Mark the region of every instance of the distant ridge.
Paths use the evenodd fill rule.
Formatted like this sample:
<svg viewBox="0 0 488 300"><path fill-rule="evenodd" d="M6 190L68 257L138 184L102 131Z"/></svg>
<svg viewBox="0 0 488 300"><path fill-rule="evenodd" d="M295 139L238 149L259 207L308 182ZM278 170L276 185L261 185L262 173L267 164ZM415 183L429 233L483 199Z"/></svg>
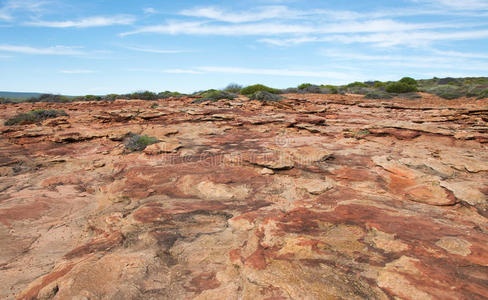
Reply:
<svg viewBox="0 0 488 300"><path fill-rule="evenodd" d="M26 92L14 92L0 91L0 97L7 98L21 99L25 99L33 97L38 97L44 93Z"/></svg>

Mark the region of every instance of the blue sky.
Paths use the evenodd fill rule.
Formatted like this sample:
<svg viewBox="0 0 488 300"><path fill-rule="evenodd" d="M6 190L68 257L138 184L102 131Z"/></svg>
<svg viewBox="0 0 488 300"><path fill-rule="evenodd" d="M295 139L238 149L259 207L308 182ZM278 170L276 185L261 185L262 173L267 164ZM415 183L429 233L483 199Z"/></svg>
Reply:
<svg viewBox="0 0 488 300"><path fill-rule="evenodd" d="M488 0L425 0L381 1L357 0L306 1L280 0L202 1L142 1L0 0L0 90L49 92L75 95L88 94L125 93L139 90L191 92L211 88L221 88L232 82L244 85L262 83L279 88L295 86L302 82L340 84L360 80L396 80L403 76L422 78L453 76L488 76Z"/></svg>

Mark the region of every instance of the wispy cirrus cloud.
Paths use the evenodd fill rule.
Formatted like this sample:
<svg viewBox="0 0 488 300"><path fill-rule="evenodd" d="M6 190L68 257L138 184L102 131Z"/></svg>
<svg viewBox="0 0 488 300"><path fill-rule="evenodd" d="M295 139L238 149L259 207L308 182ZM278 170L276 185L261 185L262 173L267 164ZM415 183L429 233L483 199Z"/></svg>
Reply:
<svg viewBox="0 0 488 300"><path fill-rule="evenodd" d="M488 1L484 0L465 0L461 1L455 0L412 0L413 2L433 5L439 7L452 9L457 10L488 10Z"/></svg>
<svg viewBox="0 0 488 300"><path fill-rule="evenodd" d="M51 3L51 1L47 1L38 0L40 1L32 0L8 0L4 1L3 5L0 5L0 20L5 21L11 21L14 19L14 15L20 12L25 12L33 14L38 15L45 11L45 7Z"/></svg>
<svg viewBox="0 0 488 300"><path fill-rule="evenodd" d="M154 14L158 12L157 10L151 7L146 7L148 8L143 8L143 12L146 14Z"/></svg>
<svg viewBox="0 0 488 300"><path fill-rule="evenodd" d="M356 33L379 32L388 32L405 31L440 28L453 28L466 25L443 23L407 23L386 19L380 20L346 22L328 23L318 25L312 24L274 23L229 24L219 25L221 24L210 24L206 22L171 22L165 25L148 26L120 34L122 36L144 33L149 33L168 34L175 35L179 34L194 35L207 35L240 36L250 35L261 36L267 36L289 34L313 34L336 33Z"/></svg>
<svg viewBox="0 0 488 300"><path fill-rule="evenodd" d="M25 54L42 55L83 55L87 53L79 49L82 47L63 46L43 47L45 48L39 47L24 46L14 45L0 44L0 51Z"/></svg>
<svg viewBox="0 0 488 300"><path fill-rule="evenodd" d="M433 31L420 31L410 32L400 31L396 32L343 35L311 36L286 38L282 39L278 38L263 38L258 41L277 46L288 46L306 43L327 42L338 42L348 44L357 43L372 44L381 47L389 47L403 45L413 47L423 47L428 46L437 41L449 41L464 40L483 39L488 38L488 30L468 30L464 31L441 32Z"/></svg>
<svg viewBox="0 0 488 300"><path fill-rule="evenodd" d="M109 17L103 16L97 16L89 17L77 20L55 21L34 21L25 23L26 25L40 27L63 28L77 28L100 27L118 25L129 25L134 23L136 19L134 16L128 15L118 15Z"/></svg>
<svg viewBox="0 0 488 300"><path fill-rule="evenodd" d="M285 18L292 18L300 16L302 13L299 11L290 10L287 6L264 6L253 10L237 12L228 11L218 7L206 7L187 9L180 12L180 15L205 18L220 21L232 23L236 23L253 22L278 18L284 19Z"/></svg>
<svg viewBox="0 0 488 300"><path fill-rule="evenodd" d="M122 47L129 50L142 52L160 54L172 54L185 53L194 52L196 51L186 50L164 49L146 48L142 47Z"/></svg>

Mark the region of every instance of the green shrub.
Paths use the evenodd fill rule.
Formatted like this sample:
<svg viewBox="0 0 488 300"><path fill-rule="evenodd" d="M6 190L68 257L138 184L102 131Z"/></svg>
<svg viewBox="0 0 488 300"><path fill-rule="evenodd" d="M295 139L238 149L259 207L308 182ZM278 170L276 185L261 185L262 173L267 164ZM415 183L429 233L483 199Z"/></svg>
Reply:
<svg viewBox="0 0 488 300"><path fill-rule="evenodd" d="M64 103L69 102L72 100L68 97L60 95L47 94L43 94L38 97L33 97L28 99L27 102L33 102L31 103L41 102L45 102Z"/></svg>
<svg viewBox="0 0 488 300"><path fill-rule="evenodd" d="M477 99L481 99L488 98L488 89L486 89L480 93L477 98Z"/></svg>
<svg viewBox="0 0 488 300"><path fill-rule="evenodd" d="M132 133L128 133L130 134L127 134L124 140L125 149L128 151L132 152L137 151L142 151L148 146L159 142L159 140L154 137L146 136L148 135L140 135Z"/></svg>
<svg viewBox="0 0 488 300"><path fill-rule="evenodd" d="M185 95L178 92L165 91L157 94L157 98L159 99L163 99L172 98L172 97L176 98L184 96Z"/></svg>
<svg viewBox="0 0 488 300"><path fill-rule="evenodd" d="M193 101L192 103L199 103L206 102L208 101L213 102L224 99L232 100L232 99L236 98L236 94L231 93L219 90L212 89L210 90L198 93L197 92L197 96L199 96L202 98Z"/></svg>
<svg viewBox="0 0 488 300"><path fill-rule="evenodd" d="M338 87L333 85L321 85L320 87L324 89L328 89L330 92L330 94L338 94L339 92Z"/></svg>
<svg viewBox="0 0 488 300"><path fill-rule="evenodd" d="M386 87L387 84L384 82L379 81L375 81L373 87L374 85L374 88L380 89Z"/></svg>
<svg viewBox="0 0 488 300"><path fill-rule="evenodd" d="M14 125L33 124L47 119L54 118L62 116L68 116L64 110L51 110L40 109L36 110L33 110L29 112L19 114L9 119L4 124L8 126Z"/></svg>
<svg viewBox="0 0 488 300"><path fill-rule="evenodd" d="M129 95L129 99L148 100L156 100L158 99L158 95L152 92L148 91L143 91L145 92L136 92Z"/></svg>
<svg viewBox="0 0 488 300"><path fill-rule="evenodd" d="M350 82L347 86L346 84L346 88L364 87L368 87L368 85L364 83L360 82L356 82L358 81L351 83Z"/></svg>
<svg viewBox="0 0 488 300"><path fill-rule="evenodd" d="M390 99L394 97L390 94L385 92L379 91L374 91L366 94L365 97L367 99Z"/></svg>
<svg viewBox="0 0 488 300"><path fill-rule="evenodd" d="M274 102L279 101L284 98L282 97L279 95L278 95L264 91L258 91L249 96L249 99L254 100L262 101L264 102L269 101Z"/></svg>
<svg viewBox="0 0 488 300"><path fill-rule="evenodd" d="M387 85L385 90L389 93L406 93L413 92L417 91L417 88L415 86L411 85L401 82L392 82Z"/></svg>
<svg viewBox="0 0 488 300"><path fill-rule="evenodd" d="M410 77L404 77L398 82L404 83L408 85L417 86L417 81L414 79Z"/></svg>
<svg viewBox="0 0 488 300"><path fill-rule="evenodd" d="M297 88L301 90L305 89L312 86L312 84L308 83L302 83L304 84L300 84Z"/></svg>
<svg viewBox="0 0 488 300"><path fill-rule="evenodd" d="M261 84L257 84L249 86L248 86L240 90L240 93L243 95L249 95L254 94L254 93L259 91L263 91L275 94L278 93L278 90L273 88L271 88Z"/></svg>
<svg viewBox="0 0 488 300"><path fill-rule="evenodd" d="M432 94L434 94L442 98L450 100L459 98L466 95L467 91L462 88L454 86L447 84L443 85L435 86L424 89L425 92Z"/></svg>

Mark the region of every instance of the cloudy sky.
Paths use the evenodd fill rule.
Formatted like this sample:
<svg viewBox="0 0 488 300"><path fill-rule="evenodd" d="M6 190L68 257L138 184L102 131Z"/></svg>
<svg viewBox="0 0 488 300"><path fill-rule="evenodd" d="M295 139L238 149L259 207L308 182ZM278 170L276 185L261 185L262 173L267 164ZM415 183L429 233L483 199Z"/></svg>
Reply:
<svg viewBox="0 0 488 300"><path fill-rule="evenodd" d="M358 80L395 80L403 76L426 78L450 76L488 76L488 0L349 0L309 1L291 0L192 1L144 1L0 0L0 90L49 92L75 95L88 94L123 93L140 90L192 92L198 90L224 87L231 82L242 84L262 83L279 88L295 86L302 82L340 84Z"/></svg>

